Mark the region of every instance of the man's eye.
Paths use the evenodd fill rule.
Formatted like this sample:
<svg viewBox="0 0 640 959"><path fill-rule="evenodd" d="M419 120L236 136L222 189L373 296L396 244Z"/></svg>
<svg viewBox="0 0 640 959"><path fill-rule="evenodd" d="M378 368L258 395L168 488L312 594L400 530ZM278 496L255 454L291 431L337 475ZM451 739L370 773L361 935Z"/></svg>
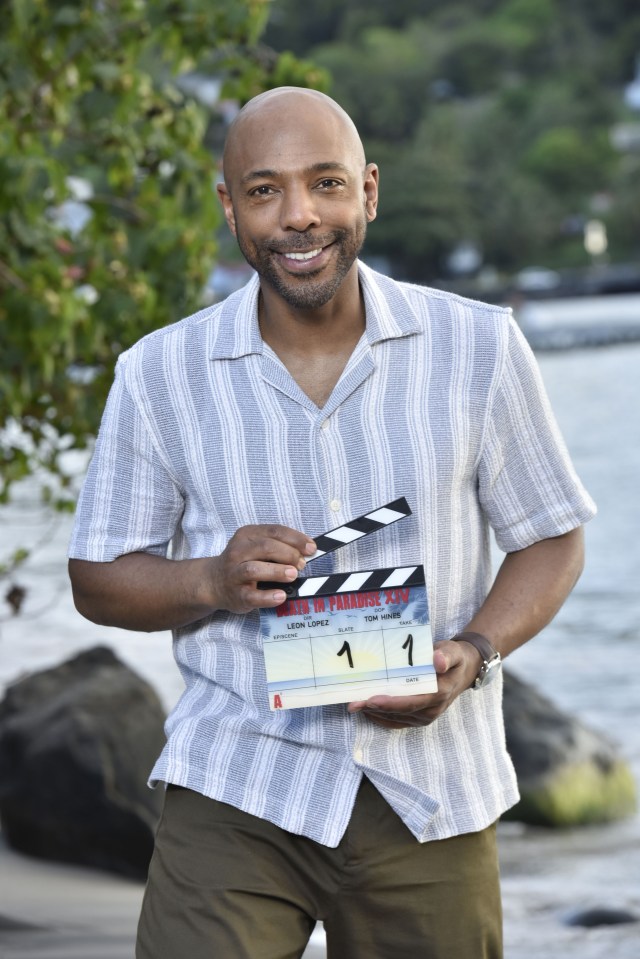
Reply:
<svg viewBox="0 0 640 959"><path fill-rule="evenodd" d="M266 185L262 185L257 187L251 191L251 195L256 196L267 196L272 192L272 188Z"/></svg>
<svg viewBox="0 0 640 959"><path fill-rule="evenodd" d="M331 188L335 187L339 185L339 181L332 178L326 178L321 180L319 185L323 188Z"/></svg>

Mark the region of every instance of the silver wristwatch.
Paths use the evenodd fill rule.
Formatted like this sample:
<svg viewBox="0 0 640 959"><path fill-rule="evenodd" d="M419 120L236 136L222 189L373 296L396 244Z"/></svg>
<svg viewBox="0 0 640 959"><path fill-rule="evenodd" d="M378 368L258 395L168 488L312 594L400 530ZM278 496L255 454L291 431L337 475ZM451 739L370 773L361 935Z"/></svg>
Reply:
<svg viewBox="0 0 640 959"><path fill-rule="evenodd" d="M470 688L477 690L483 687L492 681L500 671L502 660L499 652L495 650L488 639L481 634L474 632L462 632L451 638L454 640L466 642L474 646L481 656L483 661L479 672Z"/></svg>

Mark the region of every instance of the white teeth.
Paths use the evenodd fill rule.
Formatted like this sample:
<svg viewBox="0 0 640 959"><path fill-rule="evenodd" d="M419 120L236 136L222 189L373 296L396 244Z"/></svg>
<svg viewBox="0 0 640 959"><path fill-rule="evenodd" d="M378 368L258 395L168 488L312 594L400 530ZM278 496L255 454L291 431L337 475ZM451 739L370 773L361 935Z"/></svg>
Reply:
<svg viewBox="0 0 640 959"><path fill-rule="evenodd" d="M284 253L285 257L296 260L302 260L300 261L308 260L318 255L322 251L322 247L305 253Z"/></svg>

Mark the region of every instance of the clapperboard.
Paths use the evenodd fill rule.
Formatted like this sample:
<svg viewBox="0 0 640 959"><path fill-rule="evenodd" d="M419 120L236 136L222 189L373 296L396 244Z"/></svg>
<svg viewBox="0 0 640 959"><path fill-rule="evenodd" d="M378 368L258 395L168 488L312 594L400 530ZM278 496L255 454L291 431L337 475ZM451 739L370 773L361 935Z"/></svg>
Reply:
<svg viewBox="0 0 640 959"><path fill-rule="evenodd" d="M260 583L261 588L282 588L288 599L278 607L261 610L261 622L270 706L272 710L324 705L362 700L377 694L396 696L437 692L437 681L433 664L433 649L423 566L418 565L300 577L290 584ZM399 499L315 538L317 551L307 562L380 530L412 514L405 497Z"/></svg>

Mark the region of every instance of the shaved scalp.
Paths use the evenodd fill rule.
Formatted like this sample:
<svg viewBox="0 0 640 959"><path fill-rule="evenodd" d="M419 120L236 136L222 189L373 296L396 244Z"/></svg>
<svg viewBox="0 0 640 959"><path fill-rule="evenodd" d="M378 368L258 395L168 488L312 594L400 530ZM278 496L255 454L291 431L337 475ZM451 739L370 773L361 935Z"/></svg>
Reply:
<svg viewBox="0 0 640 959"><path fill-rule="evenodd" d="M323 113L340 125L344 143L350 147L357 164L363 169L366 163L364 149L357 128L347 113L331 98L321 92L305 88L291 87L279 87L260 94L249 101L240 111L231 123L227 135L223 155L223 175L228 189L230 189L230 174L236 154L244 135L248 135L249 128L255 123L269 123L273 125L274 135L277 130L277 121L292 114L305 115L316 113Z"/></svg>

